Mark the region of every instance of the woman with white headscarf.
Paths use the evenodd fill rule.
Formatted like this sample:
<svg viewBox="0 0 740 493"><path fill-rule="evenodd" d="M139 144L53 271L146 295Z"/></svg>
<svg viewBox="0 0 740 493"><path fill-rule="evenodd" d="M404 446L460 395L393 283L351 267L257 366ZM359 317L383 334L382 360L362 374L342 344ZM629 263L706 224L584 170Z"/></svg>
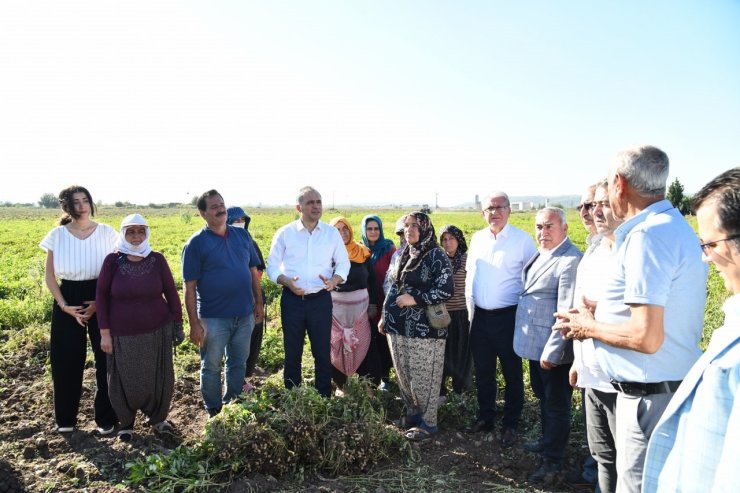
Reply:
<svg viewBox="0 0 740 493"><path fill-rule="evenodd" d="M102 350L108 354L108 381L110 401L121 423L118 437L123 441L131 441L136 413L140 409L149 419L149 423L159 432L171 431L172 427L166 420L174 389L174 376L172 346L180 343L184 339L181 302L171 271L164 256L158 252L154 252L149 245L150 230L145 219L140 214L132 214L123 219L115 252L105 257L97 285L96 298Z"/></svg>

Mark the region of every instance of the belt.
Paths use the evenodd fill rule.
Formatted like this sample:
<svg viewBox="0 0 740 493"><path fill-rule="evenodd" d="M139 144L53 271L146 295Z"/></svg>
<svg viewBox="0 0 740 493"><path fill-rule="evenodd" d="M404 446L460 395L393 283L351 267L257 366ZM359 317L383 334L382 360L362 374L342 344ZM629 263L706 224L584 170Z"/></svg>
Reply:
<svg viewBox="0 0 740 493"><path fill-rule="evenodd" d="M479 311L483 313L490 314L496 314L503 313L509 311L515 310L517 307L517 305L513 305L506 307L494 309L489 310L478 306L479 305L475 305L475 311Z"/></svg>
<svg viewBox="0 0 740 493"><path fill-rule="evenodd" d="M616 390L632 396L641 396L653 394L672 393L676 391L680 385L682 381L668 381L652 383L626 382L619 382L612 379L610 381L612 385Z"/></svg>
<svg viewBox="0 0 740 493"><path fill-rule="evenodd" d="M329 293L328 291L321 289L323 290L321 290L317 292L305 294L299 297L303 300L310 300L325 295Z"/></svg>

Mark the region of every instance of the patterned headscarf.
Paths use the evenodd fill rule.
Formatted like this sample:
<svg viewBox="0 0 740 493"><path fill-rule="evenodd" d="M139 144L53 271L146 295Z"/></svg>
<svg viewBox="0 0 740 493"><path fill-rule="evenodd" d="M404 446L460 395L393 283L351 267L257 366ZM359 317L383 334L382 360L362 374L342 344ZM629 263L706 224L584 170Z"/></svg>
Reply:
<svg viewBox="0 0 740 493"><path fill-rule="evenodd" d="M381 219L375 215L368 215L363 218L361 223L362 239L363 243L371 250L371 262L374 264L395 245L391 240L384 237L383 225ZM375 221L378 225L380 232L380 236L374 245L370 245L366 234L367 222L370 221Z"/></svg>
<svg viewBox="0 0 740 493"><path fill-rule="evenodd" d="M463 233L460 229L453 225L445 225L441 230L439 240L440 246L442 243L442 236L446 233L451 235L458 241L458 247L455 253L451 259L451 263L453 268L453 273L457 272L462 265L462 257L467 251L468 247Z"/></svg>
<svg viewBox="0 0 740 493"><path fill-rule="evenodd" d="M415 218L419 225L419 241L414 244L409 244L404 248L398 263L398 269L396 277L402 284L406 273L414 270L419 266L424 255L438 246L434 228L427 214L420 212L413 212L406 216L407 220L411 215Z"/></svg>
<svg viewBox="0 0 740 493"><path fill-rule="evenodd" d="M370 257L371 253L369 249L364 245L353 240L353 230L348 220L343 215L332 219L329 224L336 227L340 222L348 228L350 238L348 242L345 244L350 262L359 263L363 263Z"/></svg>
<svg viewBox="0 0 740 493"><path fill-rule="evenodd" d="M115 249L120 253L133 256L144 257L148 256L152 250L149 244L150 233L150 229L145 219L140 214L137 213L126 216L122 221ZM144 241L138 245L134 245L128 242L125 237L126 229L130 226L144 226L146 229L146 236Z"/></svg>

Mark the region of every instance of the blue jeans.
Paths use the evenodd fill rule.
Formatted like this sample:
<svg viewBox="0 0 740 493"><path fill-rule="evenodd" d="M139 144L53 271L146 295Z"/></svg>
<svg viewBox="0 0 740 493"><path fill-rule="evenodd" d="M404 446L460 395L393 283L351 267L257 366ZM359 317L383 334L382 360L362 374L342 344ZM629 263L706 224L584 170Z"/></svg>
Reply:
<svg viewBox="0 0 740 493"><path fill-rule="evenodd" d="M210 318L200 319L205 331L205 340L200 350L201 364L200 381L201 391L206 409L220 409L223 403L231 401L241 393L246 369L246 362L249 355L251 337L254 325L254 314L243 317L219 318ZM225 391L222 398L221 393L221 364L225 354L226 358L225 363Z"/></svg>

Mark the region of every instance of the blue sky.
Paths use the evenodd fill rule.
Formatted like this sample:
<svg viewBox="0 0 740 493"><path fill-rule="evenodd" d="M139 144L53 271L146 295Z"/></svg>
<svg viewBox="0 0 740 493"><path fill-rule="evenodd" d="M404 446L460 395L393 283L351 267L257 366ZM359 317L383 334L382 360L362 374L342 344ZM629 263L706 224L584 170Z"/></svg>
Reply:
<svg viewBox="0 0 740 493"><path fill-rule="evenodd" d="M211 187L220 190L228 202L246 205L292 203L297 188L310 183L323 193L325 202L340 204L434 203L436 193L440 206L451 206L498 188L517 196L579 194L586 185L604 176L611 157L620 149L639 142L661 146L671 158L671 179L678 177L690 193L721 172L740 163L740 1L569 2L436 1L301 1L270 2L46 1L0 3L0 157L4 172L0 187L0 201L30 202L75 182L87 186L97 200L141 203L185 201Z"/></svg>

